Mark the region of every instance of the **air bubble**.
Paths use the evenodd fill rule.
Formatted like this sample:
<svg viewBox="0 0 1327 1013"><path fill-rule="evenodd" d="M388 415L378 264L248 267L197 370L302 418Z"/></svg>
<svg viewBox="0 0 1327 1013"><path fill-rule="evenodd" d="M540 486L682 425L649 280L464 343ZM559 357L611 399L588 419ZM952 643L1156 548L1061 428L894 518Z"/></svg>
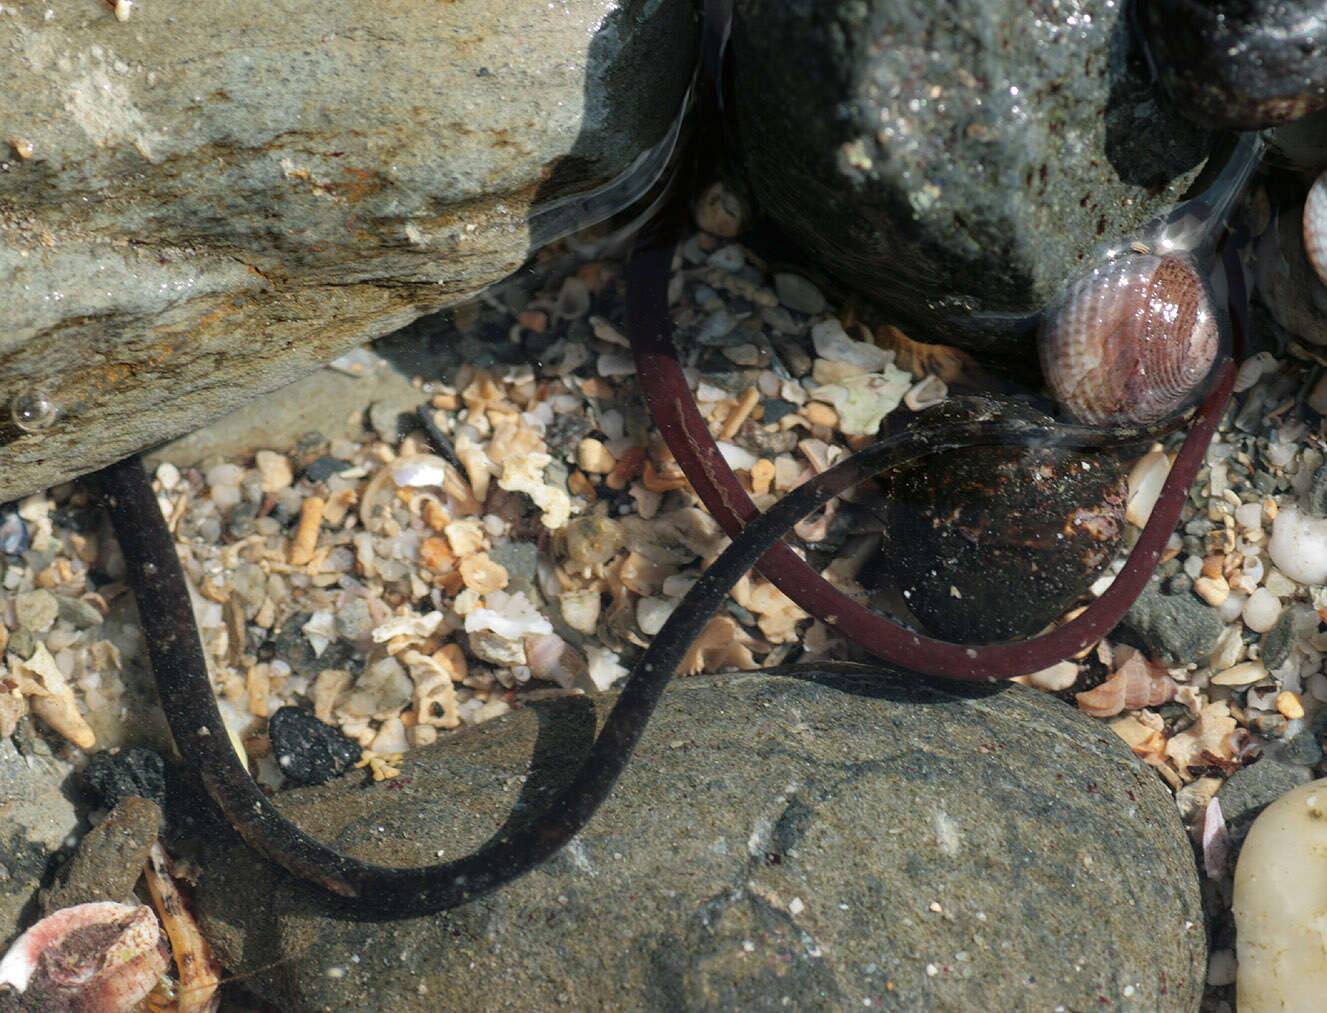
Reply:
<svg viewBox="0 0 1327 1013"><path fill-rule="evenodd" d="M56 419L58 412L56 404L42 392L28 391L14 396L10 401L9 408L12 421L21 430L31 433L42 431L51 426Z"/></svg>

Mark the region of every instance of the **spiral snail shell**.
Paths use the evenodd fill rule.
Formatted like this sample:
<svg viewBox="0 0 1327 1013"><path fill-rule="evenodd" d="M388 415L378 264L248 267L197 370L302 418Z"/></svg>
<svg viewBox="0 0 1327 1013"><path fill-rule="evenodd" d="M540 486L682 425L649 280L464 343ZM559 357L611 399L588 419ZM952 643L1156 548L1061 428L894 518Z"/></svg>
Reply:
<svg viewBox="0 0 1327 1013"><path fill-rule="evenodd" d="M1322 281L1327 285L1327 172L1323 172L1316 180L1310 189L1304 206L1302 225L1305 249L1315 272Z"/></svg>
<svg viewBox="0 0 1327 1013"><path fill-rule="evenodd" d="M1050 390L1063 407L1079 421L1090 424L1147 425L1167 417L1187 401L1212 368L1220 346L1220 331L1206 284L1188 255L1130 255L1098 266L1062 293L1044 314L1039 341L1040 361Z"/></svg>

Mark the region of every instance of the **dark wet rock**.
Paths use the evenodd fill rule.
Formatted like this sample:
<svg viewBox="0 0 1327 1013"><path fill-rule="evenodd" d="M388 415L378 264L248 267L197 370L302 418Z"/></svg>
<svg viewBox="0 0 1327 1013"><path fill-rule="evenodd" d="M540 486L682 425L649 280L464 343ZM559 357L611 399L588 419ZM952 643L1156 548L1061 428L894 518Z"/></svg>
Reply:
<svg viewBox="0 0 1327 1013"><path fill-rule="evenodd" d="M40 883L50 870L69 836L76 830L77 822L74 806L61 790L71 771L69 764L49 757L21 756L10 739L0 739L0 837L0 941L11 939L16 935L21 922L30 921L35 914L35 896Z"/></svg>
<svg viewBox="0 0 1327 1013"><path fill-rule="evenodd" d="M1150 655L1169 667L1198 663L1206 663L1226 625L1217 611L1190 593L1175 595L1164 594L1156 581L1149 581L1124 618L1123 625L1141 641Z"/></svg>
<svg viewBox="0 0 1327 1013"><path fill-rule="evenodd" d="M128 796L121 800L102 822L85 834L71 859L57 874L53 886L42 891L39 900L44 915L64 907L97 901L123 902L132 894L134 886L142 872L148 850L160 833L162 814L156 803L134 796Z"/></svg>
<svg viewBox="0 0 1327 1013"><path fill-rule="evenodd" d="M139 747L119 750L104 750L93 754L82 773L82 778L101 808L109 810L115 808L124 798L137 797L149 800L159 807L165 807L167 790L165 761L158 753Z"/></svg>
<svg viewBox="0 0 1327 1013"><path fill-rule="evenodd" d="M295 783L309 785L322 784L345 773L361 758L361 747L339 730L322 722L309 711L297 706L286 706L278 709L270 718L268 728L274 758L283 774Z"/></svg>
<svg viewBox="0 0 1327 1013"><path fill-rule="evenodd" d="M733 103L744 164L756 200L820 270L878 300L914 338L960 340L975 348L1023 341L985 321L976 326L953 321L971 311L1018 316L1040 310L1102 244L1129 235L1174 204L1207 154L1206 132L1162 110L1118 4L1089 0L1054 5L958 0L922 5L892 0L833 0L825 3L736 0L732 39Z"/></svg>
<svg viewBox="0 0 1327 1013"><path fill-rule="evenodd" d="M1263 237L1259 246L1259 290L1263 303L1277 324L1294 336L1318 346L1327 345L1327 288L1315 272L1305 252L1303 233L1303 192L1299 198L1280 208L1268 235Z"/></svg>
<svg viewBox="0 0 1327 1013"><path fill-rule="evenodd" d="M649 184L649 170L607 193L653 146L666 143L692 78L699 24L692 3L658 0L542 5L499 2L273 6L260 0L218 0L182 19L168 7L138 4L125 25L105 3L51 12L28 4L6 9L6 27L17 48L0 68L0 300L7 309L0 336L0 390L52 402L54 423L23 434L5 418L0 433L0 503L177 435L283 385L366 340L388 333L502 279L554 236L625 207Z"/></svg>
<svg viewBox="0 0 1327 1013"><path fill-rule="evenodd" d="M1161 80L1181 112L1202 124L1226 129L1253 130L1288 122L1327 105L1327 12L1320 0L1139 0L1146 36Z"/></svg>
<svg viewBox="0 0 1327 1013"><path fill-rule="evenodd" d="M1237 844L1242 841L1254 819L1273 801L1311 778L1309 768L1265 757L1233 774L1220 789L1217 795L1230 837Z"/></svg>
<svg viewBox="0 0 1327 1013"><path fill-rule="evenodd" d="M466 1008L585 1009L644 1009L885 1008L1197 1010L1205 964L1203 925L1192 852L1169 794L1111 733L1052 699L1018 687L975 695L893 679L860 694L809 682L760 674L682 681L670 689L614 794L572 845L523 879L465 907L427 917L378 922L336 917L332 903L234 845L207 855L198 901L204 929L229 969L241 973L259 995L286 1011L435 1010L463 983ZM564 780L611 696L546 703L471 729L408 758L398 781L367 787L357 778L281 794L277 803L306 829L363 859L416 864L469 853L521 803L533 803ZM839 687L863 686L841 673Z"/></svg>
<svg viewBox="0 0 1327 1013"><path fill-rule="evenodd" d="M1068 610L1115 554L1123 536L1126 489L1123 471L1115 457L1056 448L979 447L945 451L918 459L891 471L883 482L880 504L884 519L879 571L902 595L911 611L936 637L962 643L984 643L1032 635ZM995 402L985 398L950 401L921 415L916 423L919 431L988 414ZM1039 422L1043 417L1024 407L1009 404L1002 409L1003 416Z"/></svg>

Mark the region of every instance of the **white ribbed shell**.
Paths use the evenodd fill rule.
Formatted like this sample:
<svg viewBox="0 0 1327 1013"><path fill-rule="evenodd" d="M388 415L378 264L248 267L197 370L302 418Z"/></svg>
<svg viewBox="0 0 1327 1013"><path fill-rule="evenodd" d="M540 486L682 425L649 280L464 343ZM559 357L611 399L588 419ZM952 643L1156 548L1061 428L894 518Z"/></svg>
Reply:
<svg viewBox="0 0 1327 1013"><path fill-rule="evenodd" d="M1219 329L1204 282L1188 256L1127 256L1097 267L1060 295L1044 314L1039 343L1041 366L1051 391L1067 412L1087 424L1150 424L1164 418L1183 405L1212 368L1220 343Z"/></svg>
<svg viewBox="0 0 1327 1013"><path fill-rule="evenodd" d="M1303 211L1303 233L1306 252L1319 278L1327 285L1327 172L1323 172L1310 189Z"/></svg>

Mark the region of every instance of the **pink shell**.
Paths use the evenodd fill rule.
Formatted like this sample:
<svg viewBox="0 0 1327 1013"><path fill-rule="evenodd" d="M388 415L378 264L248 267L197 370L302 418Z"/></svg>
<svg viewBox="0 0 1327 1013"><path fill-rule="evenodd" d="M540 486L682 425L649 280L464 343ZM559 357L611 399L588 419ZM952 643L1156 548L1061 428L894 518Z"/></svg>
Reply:
<svg viewBox="0 0 1327 1013"><path fill-rule="evenodd" d="M1087 424L1149 424L1167 417L1186 402L1211 369L1219 349L1220 332L1207 289L1192 261L1184 255L1137 255L1120 258L1095 268L1056 299L1044 315L1040 338L1040 360L1049 388L1065 409L1077 419Z"/></svg>
<svg viewBox="0 0 1327 1013"><path fill-rule="evenodd" d="M1302 228L1306 252L1315 271L1322 281L1327 285L1327 171L1317 178L1310 190L1304 206Z"/></svg>
<svg viewBox="0 0 1327 1013"><path fill-rule="evenodd" d="M149 993L169 964L169 952L152 908L108 902L94 902L58 910L29 929L11 947L0 963L0 980L23 993L31 1009L65 1010L71 1013L117 1013L134 1008Z"/></svg>
<svg viewBox="0 0 1327 1013"><path fill-rule="evenodd" d="M1176 698L1177 686L1164 669L1150 662L1140 653L1135 650L1127 654L1114 673L1103 683L1091 690L1074 694L1080 710L1094 717L1110 717L1127 710L1135 710L1165 702Z"/></svg>

